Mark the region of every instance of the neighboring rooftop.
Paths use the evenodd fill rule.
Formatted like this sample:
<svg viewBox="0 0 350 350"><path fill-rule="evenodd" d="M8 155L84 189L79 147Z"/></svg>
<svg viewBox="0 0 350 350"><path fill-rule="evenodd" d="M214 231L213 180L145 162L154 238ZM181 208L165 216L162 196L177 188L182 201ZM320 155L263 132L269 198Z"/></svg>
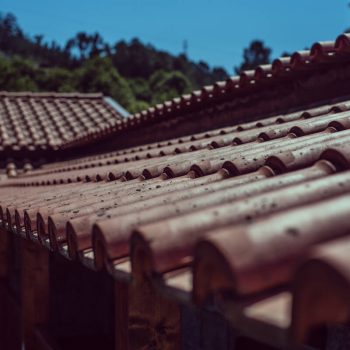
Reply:
<svg viewBox="0 0 350 350"><path fill-rule="evenodd" d="M0 92L0 156L22 155L37 152L56 150L69 139L76 138L87 132L95 132L104 128L113 126L120 123L126 112L121 109L116 109L116 102L111 103L109 99L98 93L85 94L81 93L42 93L20 92Z"/></svg>
<svg viewBox="0 0 350 350"><path fill-rule="evenodd" d="M341 34L333 41L314 42L310 50L297 51L289 57L276 58L271 64L259 66L254 70L243 72L239 75L203 88L186 95L180 96L130 116L114 126L107 126L99 130L88 130L77 137L73 137L62 147L83 147L88 144L91 149L94 144L108 143L120 148L157 140L164 140L168 138L196 132L209 130L214 127L227 126L249 120L255 120L304 106L305 108L322 103L331 98L335 99L348 95L348 88L350 56L350 34Z"/></svg>

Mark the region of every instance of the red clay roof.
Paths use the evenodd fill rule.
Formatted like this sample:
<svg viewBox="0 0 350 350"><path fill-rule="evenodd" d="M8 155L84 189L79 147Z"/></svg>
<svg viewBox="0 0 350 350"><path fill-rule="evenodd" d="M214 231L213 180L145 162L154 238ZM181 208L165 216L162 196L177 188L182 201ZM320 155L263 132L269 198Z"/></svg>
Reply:
<svg viewBox="0 0 350 350"><path fill-rule="evenodd" d="M58 93L3 92L0 92L0 151L29 151L52 150L58 149L63 143L72 138L77 138L88 131L93 132L103 129L105 127L110 127L121 121L121 117L118 113L104 98L102 94Z"/></svg>
<svg viewBox="0 0 350 350"><path fill-rule="evenodd" d="M220 296L235 327L249 328L249 322L242 322L231 312L239 312L241 318L274 325L278 332L290 332L286 342L304 341L308 331L319 319L313 319L307 311L318 306L330 295L350 292L347 288L350 276L346 254L336 254L349 244L350 182L350 101L343 101L296 112L182 138L45 166L16 178L3 181L0 187L0 216L3 227L93 269L106 268L116 279L125 280L149 276L163 293L202 305L212 295ZM313 295L321 282L313 277L313 273L327 281L338 275L346 282L344 286L328 284L323 296L313 301ZM345 300L330 312L320 316L324 322L333 321L334 315L347 305ZM231 309L232 300L240 307ZM279 338L270 337L272 344ZM336 243L340 237L344 243Z"/></svg>
<svg viewBox="0 0 350 350"><path fill-rule="evenodd" d="M202 306L213 298L236 329L261 341L284 348L297 342L304 343L312 329L322 323L346 323L349 319L348 295L350 291L350 273L347 250L350 243L350 224L348 218L350 211L350 99L333 95L324 102L302 108L297 97L293 111L241 123L233 119L228 126L218 128L213 118L211 130L181 137L45 165L15 178L9 178L0 182L0 220L3 228L95 270L105 269L117 280L127 282L149 278L162 295ZM109 108L100 95L87 98L59 95L58 99L41 95L2 94L3 108L9 116L9 147L23 146L20 142L38 139L40 129L45 138L45 147L89 145L95 140L164 119L233 99L237 91L253 105L255 100L249 100L250 87L267 89L269 81L278 82L290 75L295 76L307 70L319 72L316 78L322 79L321 67L338 68L337 74L331 79L337 79L344 62L349 62L350 36L340 35L335 42L315 43L310 50L294 53L291 58L282 58L236 77L155 107L120 122L118 114L111 123L101 128L101 122L109 123ZM50 104L55 105L50 125L41 116L50 113ZM25 106L36 115L38 122L28 117ZM85 119L70 121L71 111ZM100 128L91 132L92 123ZM25 121L17 128L17 119ZM97 120L91 117L92 110Z"/></svg>

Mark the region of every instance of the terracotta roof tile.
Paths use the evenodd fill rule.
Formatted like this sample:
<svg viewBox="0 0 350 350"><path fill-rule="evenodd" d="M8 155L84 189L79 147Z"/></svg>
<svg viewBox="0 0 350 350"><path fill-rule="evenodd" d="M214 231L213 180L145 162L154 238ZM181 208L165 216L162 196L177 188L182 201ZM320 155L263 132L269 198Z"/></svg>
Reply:
<svg viewBox="0 0 350 350"><path fill-rule="evenodd" d="M349 253L350 241L348 236L321 244L312 249L302 265L297 271L294 278L293 300L291 320L292 320L291 331L294 338L300 343L305 342L311 330L315 327L322 323L339 324L347 322L349 311L347 296L349 292ZM339 222L333 224L332 231L336 230L336 234L341 233L341 230L345 228L346 218L341 216L342 206L341 197L336 203L334 200L333 215L336 210ZM348 209L348 202L345 204ZM331 221L325 224L329 225ZM345 196L343 198L348 201ZM318 311L315 312L316 307Z"/></svg>

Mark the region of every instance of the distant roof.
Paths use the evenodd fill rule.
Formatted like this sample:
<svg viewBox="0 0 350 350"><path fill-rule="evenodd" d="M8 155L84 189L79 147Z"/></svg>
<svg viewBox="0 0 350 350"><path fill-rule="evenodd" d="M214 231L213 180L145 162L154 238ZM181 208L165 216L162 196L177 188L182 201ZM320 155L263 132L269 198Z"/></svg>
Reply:
<svg viewBox="0 0 350 350"><path fill-rule="evenodd" d="M205 111L220 105L231 103L239 98L245 97L251 100L250 106L256 104L253 96L255 91L270 90L272 84L280 86L282 82L303 77L308 77L319 74L322 69L329 69L332 74L332 69L340 67L350 61L350 34L341 34L333 41L322 41L313 43L310 50L295 51L290 57L281 57L274 60L271 64L261 65L253 70L243 71L240 75L231 77L224 81L220 81L209 86L205 86L200 89L146 109L139 113L132 114L120 123L112 127L106 127L101 131L90 130L77 137L73 137L65 144L63 148L88 144L95 140L99 142L106 137L123 134L127 130L138 128L142 130L152 123L158 123L168 120L174 120L179 117L192 115L196 113ZM295 84L294 93L301 87ZM327 91L326 98L330 97L331 91ZM274 103L280 98L273 97ZM323 79L329 78L325 73ZM319 82L323 80L318 76ZM298 101L300 108L302 102ZM307 101L306 106L311 104ZM245 120L249 120L246 115ZM230 110L236 109L229 107Z"/></svg>
<svg viewBox="0 0 350 350"><path fill-rule="evenodd" d="M95 132L106 127L110 127L116 124L125 116L127 112L115 102L111 103L111 98L107 98L99 93L43 93L21 92L0 92L0 151L35 151L56 149L68 140L80 137L87 132Z"/></svg>

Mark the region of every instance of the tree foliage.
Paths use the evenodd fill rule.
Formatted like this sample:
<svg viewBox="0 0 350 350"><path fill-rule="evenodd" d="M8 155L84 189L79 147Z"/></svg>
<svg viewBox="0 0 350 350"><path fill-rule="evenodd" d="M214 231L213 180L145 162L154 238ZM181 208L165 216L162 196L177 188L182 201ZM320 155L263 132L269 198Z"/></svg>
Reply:
<svg viewBox="0 0 350 350"><path fill-rule="evenodd" d="M180 95L180 94L187 93L191 91L191 85L189 81L181 72L177 71L168 72L160 70L158 70L151 76L149 81L149 85L153 93L152 100L153 105L160 100L168 100Z"/></svg>
<svg viewBox="0 0 350 350"><path fill-rule="evenodd" d="M84 62L84 63L76 72L76 80L77 78L76 90L83 92L102 92L103 94L111 96L123 106L128 106L129 109L133 110L133 105L136 101L128 82L119 74L108 57L101 57L97 56Z"/></svg>
<svg viewBox="0 0 350 350"><path fill-rule="evenodd" d="M244 49L243 54L243 61L239 68L235 68L237 74L245 70L255 69L257 66L270 63L271 49L265 46L263 41L259 40L255 40L251 42L249 47Z"/></svg>
<svg viewBox="0 0 350 350"><path fill-rule="evenodd" d="M25 34L18 24L16 18L11 14L0 14L0 90L19 91L48 91L69 92L73 91L90 92L102 92L106 95L111 96L131 112L135 112L153 105L202 87L227 78L228 74L223 68L217 67L211 68L205 61L193 62L184 54L175 56L157 49L151 45L142 43L139 39L135 38L128 42L122 40L113 44L106 43L99 33L90 34L83 32L79 32L62 46L54 42L47 43L42 35L37 35L32 38ZM243 70L253 69L259 65L269 63L270 59L271 49L265 46L263 41L255 40L243 51L243 63L235 69L238 74Z"/></svg>
<svg viewBox="0 0 350 350"><path fill-rule="evenodd" d="M131 112L137 111L198 88L227 78L227 73L223 68L217 67L212 68L202 61L198 63L189 60L186 55L182 54L175 56L164 51L158 50L151 45L146 45L136 38L129 42L121 41L112 44L106 43L98 33L89 34L84 32L79 32L62 46L54 42L47 43L42 35L37 35L32 38L25 34L19 26L15 17L11 14L0 14L0 68L2 73L0 77L0 90L19 91L54 91L67 92L71 91L92 92L102 92L106 95L111 96Z"/></svg>

